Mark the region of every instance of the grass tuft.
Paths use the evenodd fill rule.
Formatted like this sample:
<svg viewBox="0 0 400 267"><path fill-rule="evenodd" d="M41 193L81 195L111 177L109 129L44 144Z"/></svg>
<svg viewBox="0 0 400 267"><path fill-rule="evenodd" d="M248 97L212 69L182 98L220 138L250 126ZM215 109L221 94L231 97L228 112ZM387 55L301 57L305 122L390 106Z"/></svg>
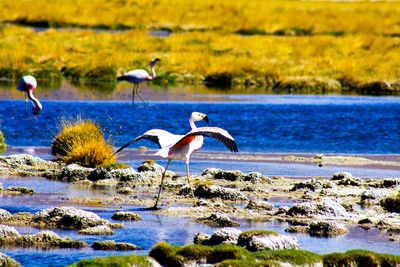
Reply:
<svg viewBox="0 0 400 267"><path fill-rule="evenodd" d="M399 191L397 195L388 196L384 198L380 201L380 205L385 209L390 212L395 212L400 213L400 193Z"/></svg>
<svg viewBox="0 0 400 267"><path fill-rule="evenodd" d="M52 144L51 154L59 158L64 162L68 164L75 163L85 167L92 167L109 166L114 163L116 159L113 155L112 147L104 139L104 137L98 125L90 121L80 120L80 119L74 122L63 120L61 123L61 130L55 138Z"/></svg>
<svg viewBox="0 0 400 267"><path fill-rule="evenodd" d="M7 147L5 142L5 138L1 130L0 131L0 153L3 153L6 147Z"/></svg>

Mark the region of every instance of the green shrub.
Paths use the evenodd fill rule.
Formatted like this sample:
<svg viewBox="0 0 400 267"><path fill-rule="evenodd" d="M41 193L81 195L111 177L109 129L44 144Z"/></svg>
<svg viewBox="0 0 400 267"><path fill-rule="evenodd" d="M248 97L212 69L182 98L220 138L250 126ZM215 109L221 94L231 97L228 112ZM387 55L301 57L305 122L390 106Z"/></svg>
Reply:
<svg viewBox="0 0 400 267"><path fill-rule="evenodd" d="M52 145L51 154L59 158L64 162L68 164L72 163L76 163L82 166L89 167L109 166L114 163L116 159L113 155L112 147L104 139L104 137L98 125L89 121L79 120L75 122L62 121L61 126L62 126L60 131L53 141Z"/></svg>

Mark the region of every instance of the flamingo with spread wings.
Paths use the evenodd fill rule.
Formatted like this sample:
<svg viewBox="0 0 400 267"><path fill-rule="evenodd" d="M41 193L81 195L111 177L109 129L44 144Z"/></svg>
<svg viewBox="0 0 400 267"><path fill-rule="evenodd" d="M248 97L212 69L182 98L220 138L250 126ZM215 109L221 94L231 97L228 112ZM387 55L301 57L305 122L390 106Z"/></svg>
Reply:
<svg viewBox="0 0 400 267"><path fill-rule="evenodd" d="M216 127L199 127L198 129L194 122L203 120L208 123L208 116L199 112L193 112L188 120L192 130L184 135L176 135L164 130L158 129L152 129L135 138L118 149L114 154L118 153L128 146L140 140L145 139L152 141L160 147L156 154L168 160L167 164L162 175L158 195L155 204L152 208L157 209L158 204L162 189L166 172L172 160L180 160L185 161L186 167L186 174L188 183L190 188L190 178L189 165L191 154L202 147L204 139L204 136L213 138L221 142L232 152L238 152L237 144L234 139L226 130ZM195 201L193 190L191 190L192 196Z"/></svg>

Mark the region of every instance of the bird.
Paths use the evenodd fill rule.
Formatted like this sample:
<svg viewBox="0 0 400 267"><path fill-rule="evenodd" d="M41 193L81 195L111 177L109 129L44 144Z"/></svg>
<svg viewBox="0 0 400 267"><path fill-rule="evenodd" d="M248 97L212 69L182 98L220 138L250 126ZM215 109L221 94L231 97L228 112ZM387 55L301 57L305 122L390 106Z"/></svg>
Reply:
<svg viewBox="0 0 400 267"><path fill-rule="evenodd" d="M128 146L140 140L145 139L149 140L158 145L159 149L155 154L168 160L167 164L162 174L161 181L156 201L152 209L158 209L158 205L163 185L166 172L172 160L180 160L185 161L187 182L191 190L192 197L196 207L196 203L193 190L190 185L190 173L189 168L190 158L193 152L202 148L204 136L213 138L222 143L232 152L238 152L238 147L233 137L224 129L217 127L197 127L194 123L203 120L208 124L210 120L206 114L198 112L192 112L189 121L191 129L189 132L184 135L177 135L161 129L152 129L133 139L114 152L114 155L120 152Z"/></svg>
<svg viewBox="0 0 400 267"><path fill-rule="evenodd" d="M42 109L42 106L40 102L37 98L34 97L33 92L36 87L37 87L37 83L36 78L30 75L27 75L22 77L18 86L17 85L17 90L21 91L26 93L26 102L27 104L27 99L28 97L31 101L33 106L33 114L37 116Z"/></svg>
<svg viewBox="0 0 400 267"><path fill-rule="evenodd" d="M154 67L156 63L162 61L158 58L156 58L150 61L150 64L151 76L146 70L142 69L136 69L128 72L118 77L117 76L117 81L126 81L132 83L133 83L132 98L132 102L134 102L135 98L135 94L137 94L145 104L145 101L140 93L139 88L139 83L141 83L147 80L153 80L156 78L156 74L154 68Z"/></svg>

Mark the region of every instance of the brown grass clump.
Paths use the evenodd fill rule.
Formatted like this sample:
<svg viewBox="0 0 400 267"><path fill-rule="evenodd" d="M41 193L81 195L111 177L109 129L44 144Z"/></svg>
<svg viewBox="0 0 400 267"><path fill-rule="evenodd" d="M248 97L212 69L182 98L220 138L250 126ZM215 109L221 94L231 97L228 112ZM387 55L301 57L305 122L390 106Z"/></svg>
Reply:
<svg viewBox="0 0 400 267"><path fill-rule="evenodd" d="M60 158L64 162L68 164L72 163L76 163L82 166L89 167L96 167L109 165L114 163L116 159L113 155L112 147L106 142L102 133L98 125L90 121L80 120L74 122L63 120L61 124L61 130L55 138L52 144L52 155Z"/></svg>

